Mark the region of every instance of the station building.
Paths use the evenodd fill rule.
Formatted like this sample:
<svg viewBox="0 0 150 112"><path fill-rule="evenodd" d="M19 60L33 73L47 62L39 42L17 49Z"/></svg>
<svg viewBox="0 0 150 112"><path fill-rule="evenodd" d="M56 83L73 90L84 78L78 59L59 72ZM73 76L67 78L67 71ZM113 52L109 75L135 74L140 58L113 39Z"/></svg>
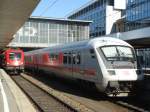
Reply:
<svg viewBox="0 0 150 112"><path fill-rule="evenodd" d="M83 40L96 37L105 35L107 36L116 37L127 41L135 47L139 56L144 67L150 67L150 61L145 61L150 59L150 46L148 46L150 41L146 40L150 38L150 0L92 0L80 8L72 12L68 15L68 19L45 18L37 18L39 17L29 18L25 24L16 34L14 39L8 46L15 47L27 47L34 48L45 47L77 41Z"/></svg>
<svg viewBox="0 0 150 112"><path fill-rule="evenodd" d="M145 37L145 41L142 42L145 43L146 43L146 39L150 38L150 0L127 0L126 15L125 21L124 23L125 29L124 27L126 33L127 32L134 32L134 35L139 36L137 35L141 35L144 39ZM150 46L144 46L146 47L137 49L137 53L138 53L141 64L142 65L144 69L149 69L150 67ZM131 33L127 34L130 35L130 34ZM140 32L142 33L139 33Z"/></svg>
<svg viewBox="0 0 150 112"><path fill-rule="evenodd" d="M93 21L90 25L90 38L96 37L104 35L119 38L127 41L131 44L136 48L137 48L137 53L139 57L141 63L143 67L148 68L146 67L150 68L150 61L146 61L150 59L150 50L149 41L148 41L150 37L150 0L92 0L92 1L86 4L80 8L81 9L76 10L70 14L68 16L69 19L73 19L88 20Z"/></svg>
<svg viewBox="0 0 150 112"><path fill-rule="evenodd" d="M126 14L126 18L124 19L126 19L125 26L126 27L125 31L129 31L142 28L149 27L150 27L150 0L127 0Z"/></svg>
<svg viewBox="0 0 150 112"><path fill-rule="evenodd" d="M50 18L32 17L33 18L29 18L18 32L14 35L14 39L12 41L8 46L11 47L32 48L40 48L62 44L78 41L89 39L89 24L92 22L90 21L76 20L62 19Z"/></svg>
<svg viewBox="0 0 150 112"><path fill-rule="evenodd" d="M113 32L114 32L115 28L114 25L116 21L122 17L122 10L124 10L126 5L125 4L125 0L115 0L115 3L114 0L93 0L91 1L80 8L81 9L76 10L70 14L68 16L69 19L89 20L93 21L90 25L90 37L96 37L104 35L107 35ZM119 5L122 4L124 5Z"/></svg>

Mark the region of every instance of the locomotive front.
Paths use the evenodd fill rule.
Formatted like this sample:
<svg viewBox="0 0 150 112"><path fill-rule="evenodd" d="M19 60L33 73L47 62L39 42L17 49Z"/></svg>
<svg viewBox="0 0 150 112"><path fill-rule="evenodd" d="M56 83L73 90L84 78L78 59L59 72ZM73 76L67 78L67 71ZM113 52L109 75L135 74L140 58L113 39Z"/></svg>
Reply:
<svg viewBox="0 0 150 112"><path fill-rule="evenodd" d="M95 85L101 90L105 91L108 96L128 96L131 91L133 91L135 84L139 81L143 79L143 75L141 70L137 63L137 61L135 53L133 48L127 44L126 43L124 44L112 43L107 42L107 44L98 48L97 49L99 55L99 59L102 76L103 77L101 81L102 81L102 86L101 86L98 84Z"/></svg>
<svg viewBox="0 0 150 112"><path fill-rule="evenodd" d="M22 50L8 50L6 53L6 65L5 69L8 71L16 72L19 73L24 71L24 54Z"/></svg>

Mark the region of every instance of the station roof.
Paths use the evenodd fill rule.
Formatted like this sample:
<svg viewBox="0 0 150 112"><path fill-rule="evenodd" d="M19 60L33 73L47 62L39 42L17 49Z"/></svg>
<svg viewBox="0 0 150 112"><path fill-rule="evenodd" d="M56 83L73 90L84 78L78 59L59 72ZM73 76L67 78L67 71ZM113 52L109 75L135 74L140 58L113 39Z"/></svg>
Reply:
<svg viewBox="0 0 150 112"><path fill-rule="evenodd" d="M25 22L29 17L32 12L39 2L41 0L0 0L0 48L2 48L6 46L13 38L13 36Z"/></svg>
<svg viewBox="0 0 150 112"><path fill-rule="evenodd" d="M141 28L139 29L126 32L123 32L119 33L119 32L114 34L106 35L108 36L118 38L124 40L128 42L133 46L136 48L149 48L150 46L150 27L144 27L146 28Z"/></svg>
<svg viewBox="0 0 150 112"><path fill-rule="evenodd" d="M84 20L77 20L71 19L61 18L47 17L43 17L33 16L28 19L30 20L36 20L49 21L53 21L66 22L72 22L77 23L75 22L79 23L83 23L87 24L92 23L92 21Z"/></svg>

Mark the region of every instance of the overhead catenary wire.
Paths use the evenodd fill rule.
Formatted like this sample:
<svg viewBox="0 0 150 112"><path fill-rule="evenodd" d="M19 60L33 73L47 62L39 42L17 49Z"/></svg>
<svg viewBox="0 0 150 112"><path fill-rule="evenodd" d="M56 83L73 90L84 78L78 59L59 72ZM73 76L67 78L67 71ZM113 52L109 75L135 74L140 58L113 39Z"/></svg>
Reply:
<svg viewBox="0 0 150 112"><path fill-rule="evenodd" d="M52 2L49 2L47 9L46 7L45 10L39 15L41 16L45 13L56 4L59 0L56 0ZM51 4L50 5L50 3L51 3Z"/></svg>

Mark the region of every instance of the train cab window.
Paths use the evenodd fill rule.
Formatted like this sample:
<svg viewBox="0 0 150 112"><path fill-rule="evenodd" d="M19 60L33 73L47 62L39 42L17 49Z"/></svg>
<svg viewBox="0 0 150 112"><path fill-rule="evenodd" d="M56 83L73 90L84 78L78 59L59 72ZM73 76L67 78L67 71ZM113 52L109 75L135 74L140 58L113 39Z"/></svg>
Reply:
<svg viewBox="0 0 150 112"><path fill-rule="evenodd" d="M101 48L104 54L104 55L108 61L130 61L135 60L134 54L131 48L130 47L122 46L106 46L108 47L103 47Z"/></svg>
<svg viewBox="0 0 150 112"><path fill-rule="evenodd" d="M21 59L21 53L19 52L13 52L9 53L9 58L12 60L17 60Z"/></svg>

